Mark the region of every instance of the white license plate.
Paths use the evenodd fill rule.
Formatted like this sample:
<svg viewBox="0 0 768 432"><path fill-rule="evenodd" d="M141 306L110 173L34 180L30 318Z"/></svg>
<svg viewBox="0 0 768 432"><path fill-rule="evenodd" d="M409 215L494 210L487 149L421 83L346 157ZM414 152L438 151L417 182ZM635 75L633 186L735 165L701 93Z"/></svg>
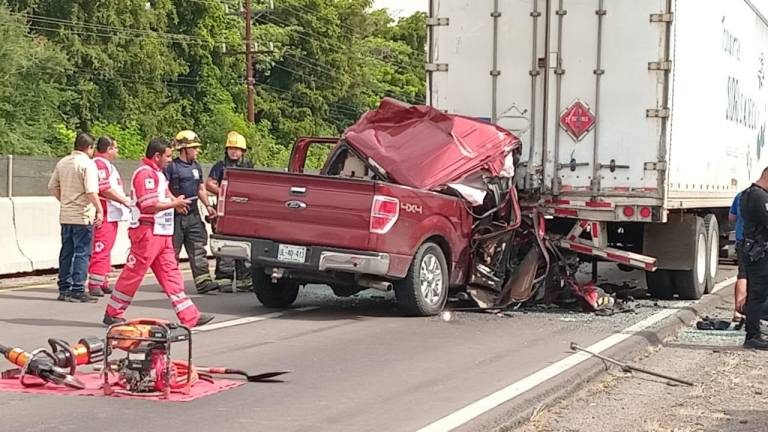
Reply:
<svg viewBox="0 0 768 432"><path fill-rule="evenodd" d="M306 253L307 249L306 247L296 246L283 245L279 245L277 260L285 262L304 263L306 259Z"/></svg>

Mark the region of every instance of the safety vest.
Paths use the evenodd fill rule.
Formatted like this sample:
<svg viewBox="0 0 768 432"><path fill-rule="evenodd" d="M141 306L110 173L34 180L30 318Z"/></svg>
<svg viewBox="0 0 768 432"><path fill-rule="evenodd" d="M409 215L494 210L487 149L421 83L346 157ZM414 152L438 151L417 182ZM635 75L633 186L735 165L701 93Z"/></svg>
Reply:
<svg viewBox="0 0 768 432"><path fill-rule="evenodd" d="M173 235L174 229L174 208L161 211L154 214L141 213L137 204L138 198L134 188L132 188L132 195L131 218L130 227L135 228L139 226L141 217L146 217L153 218L153 233L156 235ZM162 203L171 202L167 195L168 189L168 183L166 178L162 171L154 171L158 178L157 192L158 194L158 201ZM149 165L141 165L133 174L131 182L133 186L136 175L143 170L153 170Z"/></svg>

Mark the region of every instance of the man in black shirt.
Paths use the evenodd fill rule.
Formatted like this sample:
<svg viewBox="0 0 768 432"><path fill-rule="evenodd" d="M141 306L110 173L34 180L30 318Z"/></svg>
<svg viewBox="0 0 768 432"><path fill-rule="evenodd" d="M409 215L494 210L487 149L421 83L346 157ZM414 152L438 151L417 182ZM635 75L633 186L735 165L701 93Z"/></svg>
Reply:
<svg viewBox="0 0 768 432"><path fill-rule="evenodd" d="M761 309L768 296L768 167L763 171L759 180L742 193L740 212L744 220L744 242L742 247L740 259L744 261L747 280L747 301L745 309L746 319L746 338L744 346L750 348L768 350L768 341L762 337L760 326Z"/></svg>
<svg viewBox="0 0 768 432"><path fill-rule="evenodd" d="M253 168L253 164L245 158L247 147L245 137L236 132L230 132L227 136L225 147L224 159L216 163L211 169L206 185L208 191L218 196L219 192L219 188L223 180L225 168ZM247 266L245 260L237 260L230 258L217 257L215 274L216 282L221 286L223 292L225 286L231 285L235 276L237 280L236 285L238 291L249 291L253 288L250 276L250 270Z"/></svg>

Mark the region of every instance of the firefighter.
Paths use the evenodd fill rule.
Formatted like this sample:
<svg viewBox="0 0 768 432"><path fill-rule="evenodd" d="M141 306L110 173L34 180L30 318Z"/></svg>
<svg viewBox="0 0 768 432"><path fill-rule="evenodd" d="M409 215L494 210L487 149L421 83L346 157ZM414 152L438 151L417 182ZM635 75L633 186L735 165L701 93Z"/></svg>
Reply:
<svg viewBox="0 0 768 432"><path fill-rule="evenodd" d="M88 270L89 276L87 286L91 296L100 297L112 293L107 276L111 269L111 252L115 243L119 221L128 221L129 215L130 200L126 197L123 187L123 182L118 171L112 162L118 157L118 143L111 137L105 136L98 139L94 161L97 167L99 196L105 218L104 222L94 230L93 251Z"/></svg>
<svg viewBox="0 0 768 432"><path fill-rule="evenodd" d="M223 160L217 162L211 169L206 185L208 191L218 196L219 188L224 176L224 172L226 168L253 168L253 165L245 157L247 150L247 146L245 137L238 133L233 131L228 133L225 147L225 151ZM230 258L217 257L215 273L216 281L221 287L231 285L236 274L237 281L236 286L239 291L250 291L252 287L249 268L244 260L237 260Z"/></svg>
<svg viewBox="0 0 768 432"><path fill-rule="evenodd" d="M208 261L205 246L208 242L206 229L198 207L198 199L204 207L208 217L216 216L215 210L209 202L208 195L203 182L203 169L197 161L198 151L202 145L196 133L189 130L185 130L178 133L174 140L174 145L180 154L163 171L169 183L171 193L177 196L182 195L190 199L191 205L186 213L175 211L174 222L173 244L177 260L183 244L187 252L195 286L199 294L207 293L219 289L219 285L213 281L209 271Z"/></svg>
<svg viewBox="0 0 768 432"><path fill-rule="evenodd" d="M155 138L148 145L145 156L141 164L133 174L131 181L132 191L131 223L128 235L131 242L131 250L107 306L103 322L107 325L124 322L124 315L145 275L150 268L166 294L169 298L176 314L183 325L194 327L206 324L214 319L213 315L201 313L184 291L184 281L175 256L172 239L174 231L174 211L187 212L191 201L182 195L175 197L169 191L167 181L162 171L171 161L172 150L165 139Z"/></svg>

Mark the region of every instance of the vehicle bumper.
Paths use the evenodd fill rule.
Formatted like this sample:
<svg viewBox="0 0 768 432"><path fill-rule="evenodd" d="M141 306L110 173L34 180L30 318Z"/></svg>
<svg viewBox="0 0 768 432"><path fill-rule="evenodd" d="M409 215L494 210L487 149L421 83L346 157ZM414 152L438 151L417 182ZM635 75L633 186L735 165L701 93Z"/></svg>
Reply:
<svg viewBox="0 0 768 432"><path fill-rule="evenodd" d="M340 272L380 276L401 276L396 274L390 274L390 254L384 253L341 249L316 246L306 246L306 255L304 263L285 261L277 259L280 243L264 239L257 239L219 235L211 235L210 250L216 256L247 260L257 267L287 268L300 270L326 272Z"/></svg>

